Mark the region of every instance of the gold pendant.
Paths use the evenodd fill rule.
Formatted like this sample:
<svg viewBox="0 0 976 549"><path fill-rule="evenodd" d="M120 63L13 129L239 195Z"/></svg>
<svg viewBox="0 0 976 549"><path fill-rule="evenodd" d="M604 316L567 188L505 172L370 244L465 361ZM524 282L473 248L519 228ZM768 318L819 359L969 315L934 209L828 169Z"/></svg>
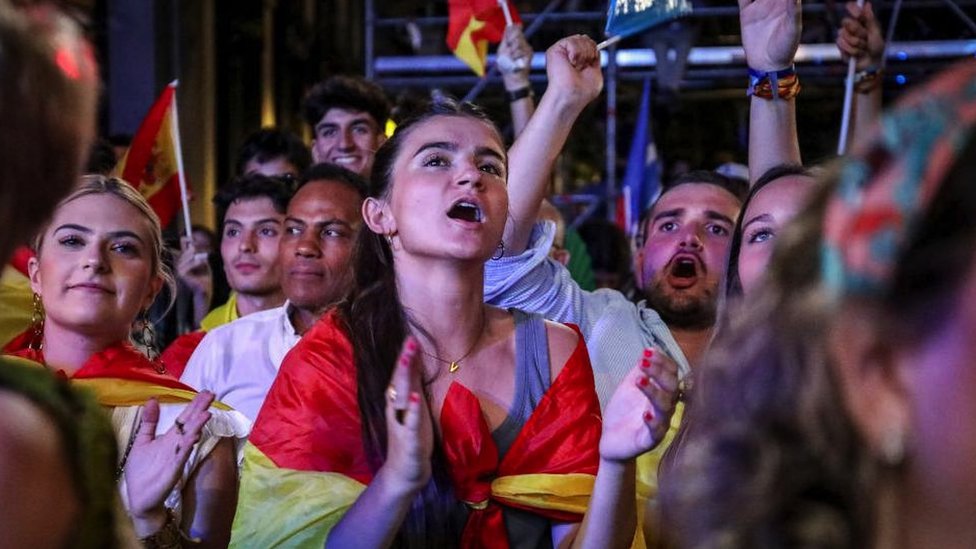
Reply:
<svg viewBox="0 0 976 549"><path fill-rule="evenodd" d="M460 367L458 362L453 360L450 364L449 368L449 372L451 373L455 373L459 368Z"/></svg>

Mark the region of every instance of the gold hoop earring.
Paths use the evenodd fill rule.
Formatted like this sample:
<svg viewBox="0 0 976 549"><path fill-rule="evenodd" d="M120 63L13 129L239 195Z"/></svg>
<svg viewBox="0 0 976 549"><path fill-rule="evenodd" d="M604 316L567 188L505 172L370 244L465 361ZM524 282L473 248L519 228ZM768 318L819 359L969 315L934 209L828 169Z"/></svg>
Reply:
<svg viewBox="0 0 976 549"><path fill-rule="evenodd" d="M140 315L140 320L142 324L141 337L146 356L157 372L161 374L165 374L166 370L163 364L160 360L159 352L156 346L156 335L152 323L149 318L149 312L146 308Z"/></svg>
<svg viewBox="0 0 976 549"><path fill-rule="evenodd" d="M30 326L31 338L27 348L36 351L41 351L43 348L43 339L44 321L45 317L41 297L34 291L32 298L32 310L30 322Z"/></svg>

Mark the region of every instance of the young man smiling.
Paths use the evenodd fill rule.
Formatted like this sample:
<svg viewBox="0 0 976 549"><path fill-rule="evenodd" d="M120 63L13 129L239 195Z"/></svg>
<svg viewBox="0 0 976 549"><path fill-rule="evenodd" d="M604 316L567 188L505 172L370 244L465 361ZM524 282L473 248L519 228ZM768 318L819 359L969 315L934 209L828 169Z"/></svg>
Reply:
<svg viewBox="0 0 976 549"><path fill-rule="evenodd" d="M386 139L384 131L392 107L380 87L362 78L347 76L334 76L316 85L305 98L304 113L306 121L313 130L313 138L310 145L314 162L334 164L354 172L365 178L369 178L375 152Z"/></svg>

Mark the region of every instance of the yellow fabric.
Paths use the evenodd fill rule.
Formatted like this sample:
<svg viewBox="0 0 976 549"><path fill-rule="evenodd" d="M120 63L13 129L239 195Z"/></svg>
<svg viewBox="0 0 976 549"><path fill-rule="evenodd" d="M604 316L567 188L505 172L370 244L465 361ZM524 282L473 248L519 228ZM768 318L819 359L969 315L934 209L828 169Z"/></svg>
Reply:
<svg viewBox="0 0 976 549"><path fill-rule="evenodd" d="M652 451L637 457L637 482L636 486L638 519L638 535L641 539L640 547L657 547L661 543L659 514L657 497L658 493L658 472L661 459L673 441L681 424L684 411L684 402L678 402L675 408L668 431L663 441ZM646 545L643 542L646 535Z"/></svg>
<svg viewBox="0 0 976 549"><path fill-rule="evenodd" d="M192 401L197 393L179 389L165 387L148 382L115 378L95 378L91 379L71 379L72 386L85 388L93 392L101 405L111 407L144 405L148 399L155 397L161 404L172 403L184 403ZM215 400L210 406L222 410L232 410L228 405Z"/></svg>
<svg viewBox="0 0 976 549"><path fill-rule="evenodd" d="M500 500L541 509L553 510L583 514L586 512L592 492L595 479L594 475L582 474L525 474L500 477L491 482L491 490L494 497Z"/></svg>
<svg viewBox="0 0 976 549"><path fill-rule="evenodd" d="M473 41L472 34L484 27L486 23L477 19L472 16L467 26L461 35L454 51L455 56L467 64L479 77L483 77L485 73L485 69L488 44L486 40Z"/></svg>
<svg viewBox="0 0 976 549"><path fill-rule="evenodd" d="M236 292L232 292L226 303L210 311L201 321L201 329L205 331L210 331L217 327L231 322L239 318L237 307L237 296Z"/></svg>
<svg viewBox="0 0 976 549"><path fill-rule="evenodd" d="M30 324L32 309L32 292L28 278L15 268L6 266L0 276L0 347L4 346L27 329Z"/></svg>
<svg viewBox="0 0 976 549"><path fill-rule="evenodd" d="M277 547L300 548L323 548L329 533L365 489L365 485L349 477L336 473L302 471L280 468L251 443L247 443L244 452L244 460L238 505L233 525L230 548L268 548Z"/></svg>

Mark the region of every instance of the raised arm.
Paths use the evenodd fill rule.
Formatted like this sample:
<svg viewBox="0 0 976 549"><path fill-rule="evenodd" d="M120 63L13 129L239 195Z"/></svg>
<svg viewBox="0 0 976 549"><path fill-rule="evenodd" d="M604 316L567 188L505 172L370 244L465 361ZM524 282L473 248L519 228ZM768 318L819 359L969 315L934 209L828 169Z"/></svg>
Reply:
<svg viewBox="0 0 976 549"><path fill-rule="evenodd" d="M800 39L801 25L801 0L739 0L741 35L747 63L750 69L759 73L775 73L792 67ZM774 99L765 99L752 94L750 101L750 119L748 155L750 181L753 182L772 167L785 164L801 164L796 120L795 97L776 97L777 90L773 89Z"/></svg>
<svg viewBox="0 0 976 549"><path fill-rule="evenodd" d="M855 100L851 123L851 142L855 145L864 141L870 134L871 128L880 115L882 106L882 89L883 75L881 71L885 46L882 30L869 1L862 7L858 7L856 2L851 1L846 4L847 13L838 32L837 45L845 61L852 57L856 59L857 81L855 85Z"/></svg>
<svg viewBox="0 0 976 549"><path fill-rule="evenodd" d="M598 96L602 89L603 81L596 44L588 37L577 35L560 40L546 51L548 86L528 124L513 145L509 153L509 175L508 182L510 218L504 235L505 255L517 255L526 249L541 202L545 196L553 163L565 144L573 125L585 106Z"/></svg>
<svg viewBox="0 0 976 549"><path fill-rule="evenodd" d="M518 137L530 120L535 109L534 97L529 76L531 71L531 63L533 51L525 38L520 25L511 25L506 27L504 36L497 52L497 61L500 69L512 119L514 137Z"/></svg>

